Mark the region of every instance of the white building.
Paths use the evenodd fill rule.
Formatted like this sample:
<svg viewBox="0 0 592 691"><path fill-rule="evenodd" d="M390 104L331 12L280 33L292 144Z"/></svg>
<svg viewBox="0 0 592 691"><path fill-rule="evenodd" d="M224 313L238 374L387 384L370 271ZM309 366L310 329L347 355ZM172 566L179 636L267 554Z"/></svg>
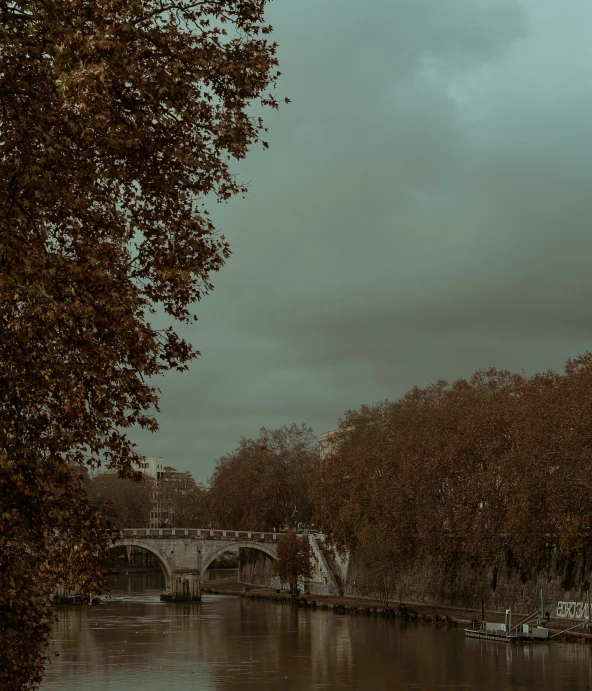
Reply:
<svg viewBox="0 0 592 691"><path fill-rule="evenodd" d="M150 458L145 458L144 462L140 462L136 467L141 472L145 475L159 481L164 472L163 463L163 457L152 457Z"/></svg>

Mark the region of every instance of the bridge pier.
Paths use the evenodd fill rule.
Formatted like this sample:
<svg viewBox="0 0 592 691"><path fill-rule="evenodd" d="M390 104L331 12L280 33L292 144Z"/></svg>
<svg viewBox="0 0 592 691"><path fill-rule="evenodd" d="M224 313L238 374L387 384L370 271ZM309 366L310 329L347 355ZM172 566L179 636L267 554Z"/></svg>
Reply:
<svg viewBox="0 0 592 691"><path fill-rule="evenodd" d="M176 602L195 601L201 600L201 581L199 573L183 571L176 571L171 574L170 583L167 583L167 591L161 595L160 599L164 601Z"/></svg>

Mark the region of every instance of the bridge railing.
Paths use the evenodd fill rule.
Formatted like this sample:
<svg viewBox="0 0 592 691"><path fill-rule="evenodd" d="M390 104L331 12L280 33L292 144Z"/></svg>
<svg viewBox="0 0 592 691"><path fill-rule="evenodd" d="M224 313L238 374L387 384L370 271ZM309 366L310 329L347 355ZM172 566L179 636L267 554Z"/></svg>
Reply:
<svg viewBox="0 0 592 691"><path fill-rule="evenodd" d="M125 529L119 532L119 538L134 538L138 539L147 538L162 538L167 539L174 538L197 539L213 539L218 540L241 541L273 542L277 541L278 533L246 531L203 529L171 528L169 529L139 528L137 529Z"/></svg>

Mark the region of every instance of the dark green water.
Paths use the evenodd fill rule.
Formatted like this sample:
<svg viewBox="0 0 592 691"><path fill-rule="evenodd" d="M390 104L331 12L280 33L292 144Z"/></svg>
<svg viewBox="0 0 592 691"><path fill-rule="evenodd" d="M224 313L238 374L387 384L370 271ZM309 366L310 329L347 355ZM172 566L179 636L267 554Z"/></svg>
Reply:
<svg viewBox="0 0 592 691"><path fill-rule="evenodd" d="M203 690L252 691L263 689L305 691L309 689L338 690L399 691L416 689L535 690L541 689L566 690L592 689L592 646L561 644L517 647L465 639L461 630L447 630L425 625L361 617L341 616L325 611L300 610L284 605L206 594L201 604L166 604L159 601L162 584L159 573L119 576L112 584L112 599L101 606L63 608L54 635L54 647L61 655L50 665L42 691L199 691Z"/></svg>

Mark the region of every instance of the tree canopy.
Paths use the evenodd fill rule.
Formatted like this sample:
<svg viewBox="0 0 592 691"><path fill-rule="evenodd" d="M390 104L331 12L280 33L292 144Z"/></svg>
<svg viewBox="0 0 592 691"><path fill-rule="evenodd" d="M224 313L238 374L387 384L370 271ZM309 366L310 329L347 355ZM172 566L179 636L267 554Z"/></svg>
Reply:
<svg viewBox="0 0 592 691"><path fill-rule="evenodd" d="M140 481L119 478L115 473L100 473L85 483L86 490L94 506L118 529L149 527L150 515L152 504L153 482L152 478L144 478Z"/></svg>
<svg viewBox="0 0 592 691"><path fill-rule="evenodd" d="M319 468L319 455L316 439L311 429L304 425L293 424L274 430L261 429L257 439L242 438L236 450L218 459L210 484L208 503L209 516L216 526L229 529L278 530L281 526L294 527L301 523L309 523L315 514L311 491L316 482Z"/></svg>
<svg viewBox="0 0 592 691"><path fill-rule="evenodd" d="M592 438L589 431L592 414L592 354L586 354L567 362L564 374L548 372L528 377L494 369L476 372L469 380L459 380L450 385L445 380L423 389L415 388L398 400L347 412L334 439L334 450L323 462L319 484L314 493L320 521L336 546L358 554L368 566L374 561L390 578L406 560L424 556L443 560L470 555L490 564L508 553L522 570L539 565L551 543L565 555L592 543ZM386 554L392 565L383 569Z"/></svg>
<svg viewBox="0 0 592 691"><path fill-rule="evenodd" d="M156 329L150 321L157 309L182 323L196 319L191 306L212 289L211 278L231 253L226 240L217 234L204 205L207 197L223 202L247 189L231 174L230 161L244 158L252 145L263 140L264 122L248 108L255 103L275 108L279 105L269 90L278 79L276 48L264 19L266 0L178 0L0 0L0 451L3 455L2 480L10 490L0 495L0 571L10 584L16 565L11 551L25 544L42 570L51 562L51 577L37 580L36 592L0 586L1 621L22 634L17 648L0 635L0 686L16 690L40 681L40 655L47 637L24 634L21 614L35 597L41 603L57 583L68 579L82 546L98 553L102 545L90 526L102 524L92 511L72 510L81 487L68 469L74 464L106 465L124 477L132 477L137 454L125 430L133 426L157 430L158 391L151 378L172 369L183 370L199 352L171 327ZM61 549L51 551L43 537L64 529L69 516L80 539L63 541Z"/></svg>
<svg viewBox="0 0 592 691"><path fill-rule="evenodd" d="M159 514L160 527L201 528L207 527L208 519L206 512L206 491L203 485L196 483L192 475L188 471L178 472L173 469L166 469L163 475L154 488L153 501L153 506Z"/></svg>
<svg viewBox="0 0 592 691"><path fill-rule="evenodd" d="M298 582L300 578L307 579L311 577L312 569L312 565L311 550L308 537L304 535L300 537L294 530L290 530L278 540L277 547L277 559L274 565L274 571L279 578L281 583L289 583L292 595L297 595L298 587Z"/></svg>

